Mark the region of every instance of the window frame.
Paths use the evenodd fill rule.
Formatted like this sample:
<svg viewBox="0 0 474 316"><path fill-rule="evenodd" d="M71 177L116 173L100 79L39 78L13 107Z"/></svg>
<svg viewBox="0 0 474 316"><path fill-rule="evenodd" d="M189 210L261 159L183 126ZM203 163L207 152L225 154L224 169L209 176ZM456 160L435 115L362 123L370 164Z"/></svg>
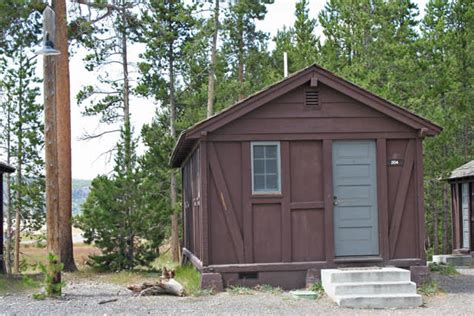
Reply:
<svg viewBox="0 0 474 316"><path fill-rule="evenodd" d="M252 141L251 144L251 175L252 195L258 195L277 194L281 194L281 160L280 141ZM254 174L254 146L272 146L276 145L277 154L276 159L277 157L277 183L278 187L277 190L267 191L255 191Z"/></svg>

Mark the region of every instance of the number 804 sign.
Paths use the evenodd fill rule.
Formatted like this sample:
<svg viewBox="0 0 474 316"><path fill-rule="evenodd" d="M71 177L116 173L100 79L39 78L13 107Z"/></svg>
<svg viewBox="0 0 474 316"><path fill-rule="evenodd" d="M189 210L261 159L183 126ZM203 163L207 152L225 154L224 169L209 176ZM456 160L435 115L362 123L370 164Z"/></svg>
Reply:
<svg viewBox="0 0 474 316"><path fill-rule="evenodd" d="M403 159L389 159L388 161L388 165L391 166L403 166Z"/></svg>

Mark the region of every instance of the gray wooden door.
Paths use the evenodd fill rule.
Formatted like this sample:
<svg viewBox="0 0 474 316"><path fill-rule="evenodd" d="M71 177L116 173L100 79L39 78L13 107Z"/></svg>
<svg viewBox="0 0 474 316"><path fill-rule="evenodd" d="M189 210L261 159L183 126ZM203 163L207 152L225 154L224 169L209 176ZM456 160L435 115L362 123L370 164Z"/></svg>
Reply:
<svg viewBox="0 0 474 316"><path fill-rule="evenodd" d="M334 222L335 256L356 256L379 255L378 238L378 219L377 198L375 141L369 140L359 140L355 141L333 141L333 179L334 201Z"/></svg>

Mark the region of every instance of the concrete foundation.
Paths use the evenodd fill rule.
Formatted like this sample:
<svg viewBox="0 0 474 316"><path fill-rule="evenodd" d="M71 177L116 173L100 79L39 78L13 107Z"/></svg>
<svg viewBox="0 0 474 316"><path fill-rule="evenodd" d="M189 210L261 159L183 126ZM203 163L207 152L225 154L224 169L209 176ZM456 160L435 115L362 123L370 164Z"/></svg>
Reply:
<svg viewBox="0 0 474 316"><path fill-rule="evenodd" d="M442 263L446 264L450 264L454 266L471 266L472 260L472 256L470 255L434 255L433 258L433 262L438 264Z"/></svg>

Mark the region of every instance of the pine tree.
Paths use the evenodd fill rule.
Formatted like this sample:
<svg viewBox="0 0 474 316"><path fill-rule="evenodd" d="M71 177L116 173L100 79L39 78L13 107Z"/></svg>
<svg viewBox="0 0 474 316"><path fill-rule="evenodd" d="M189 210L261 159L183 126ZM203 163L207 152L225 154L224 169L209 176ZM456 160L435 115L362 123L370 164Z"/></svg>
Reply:
<svg viewBox="0 0 474 316"><path fill-rule="evenodd" d="M472 18L473 11L461 1L432 0L428 3L422 25L421 54L421 64L423 68L423 88L419 93L417 108L419 112L434 120L444 127L444 132L437 137L426 141L425 150L425 166L427 182L425 186L427 210L427 231L432 241L431 245L436 255L440 250L444 253L449 252L450 224L449 188L445 181L440 180L449 175L450 171L473 158L474 119L472 106L466 106L466 100L472 97L472 84L473 59L468 42L472 43L473 33L468 26Z"/></svg>
<svg viewBox="0 0 474 316"><path fill-rule="evenodd" d="M101 250L101 254L91 256L88 263L97 269L109 271L129 270L139 266L148 266L159 254L158 249L162 242L164 235L161 225L163 221L159 206L154 204L155 200L148 200L150 194L156 191L150 185L140 180L142 178L135 153L130 156L126 153L126 144L131 144L133 154L136 145L133 139L126 139L131 136L129 132L122 131L116 154L114 171L111 176L98 176L92 181L90 193L82 207L83 211L76 219L75 225L84 231L84 235L86 243L92 243Z"/></svg>
<svg viewBox="0 0 474 316"><path fill-rule="evenodd" d="M150 95L169 107L169 135L174 142L176 135L176 123L177 117L176 94L177 80L181 72L186 54L189 54L195 20L193 14L194 7L185 5L183 1L156 1L149 2L149 7L143 13L144 32L142 40L147 43L147 48L142 57L144 61L139 65L142 76L142 82L137 90L144 95ZM177 181L175 171L170 169L170 207L172 211L171 220L171 243L172 257L174 261L179 261L179 234L177 196Z"/></svg>
<svg viewBox="0 0 474 316"><path fill-rule="evenodd" d="M295 12L296 20L294 24L295 48L294 58L295 57L294 65L296 69L301 69L319 61L319 39L315 34L315 29L317 25L317 20L309 17L308 0L301 0L296 3L296 8Z"/></svg>
<svg viewBox="0 0 474 316"><path fill-rule="evenodd" d="M317 19L309 17L309 2L306 0L299 0L295 6L295 15L296 19L294 25L289 28L284 27L283 29L278 31L274 39L275 44L275 48L272 52L273 66L276 73L281 73L283 66L283 55L286 51L288 55L288 69L291 74L312 64L320 62L320 52L321 48L319 39L315 34L317 23Z"/></svg>
<svg viewBox="0 0 474 316"><path fill-rule="evenodd" d="M6 256L7 269L10 273L12 264L11 251L13 247L15 251L13 270L16 274L20 270L20 241L22 232L31 232L39 229L44 224L44 187L43 164L41 153L43 143L42 106L35 102L40 93L38 85L40 81L35 74L35 57L30 50L33 43L39 42L41 14L30 10L29 13L19 17L3 31L10 41L2 43L0 65L1 70L0 85L4 94L5 103L1 104L3 113L1 117L6 118L2 125L2 133L7 140L7 156L9 161L16 169L15 179L8 179L7 183L11 185L7 188L9 205L7 212L7 239ZM14 228L13 230L13 209L15 213ZM10 243L15 239L15 247Z"/></svg>
<svg viewBox="0 0 474 316"><path fill-rule="evenodd" d="M262 78L257 74L264 74L266 66L269 65L270 61L266 52L266 45L267 35L256 29L255 21L264 19L266 12L266 5L275 2L271 0L255 1L249 0L238 0L226 10L223 26L224 44L224 50L228 64L234 80L236 80L233 87L237 92L239 100L243 99L254 87L261 87L267 84L267 80L262 81Z"/></svg>
<svg viewBox="0 0 474 316"><path fill-rule="evenodd" d="M213 13L212 36L212 42L210 62L209 72L208 87L207 115L207 117L213 116L214 108L215 86L215 73L217 62L217 43L219 32L220 25L219 18L220 11L219 4L220 0L214 0L215 4Z"/></svg>
<svg viewBox="0 0 474 316"><path fill-rule="evenodd" d="M113 126L120 122L120 127L115 127L97 134L86 134L83 139L90 139L100 137L107 134L120 132L131 133L130 112L130 96L133 90L131 86L131 79L129 73L130 63L128 53L129 46L138 39L140 28L140 24L137 15L134 11L139 5L140 1L115 0L110 3L92 2L77 0L76 2L80 4L77 10L79 15L72 23L73 35L77 41L91 52L84 59L87 71L94 71L101 72L98 76L99 86L87 85L77 94L77 100L80 105L88 102L83 111L84 116L99 116L101 123ZM80 5L86 5L97 15L93 17L80 15ZM125 155L132 157L131 144L124 143L124 149ZM120 73L119 77L109 75L116 71Z"/></svg>

